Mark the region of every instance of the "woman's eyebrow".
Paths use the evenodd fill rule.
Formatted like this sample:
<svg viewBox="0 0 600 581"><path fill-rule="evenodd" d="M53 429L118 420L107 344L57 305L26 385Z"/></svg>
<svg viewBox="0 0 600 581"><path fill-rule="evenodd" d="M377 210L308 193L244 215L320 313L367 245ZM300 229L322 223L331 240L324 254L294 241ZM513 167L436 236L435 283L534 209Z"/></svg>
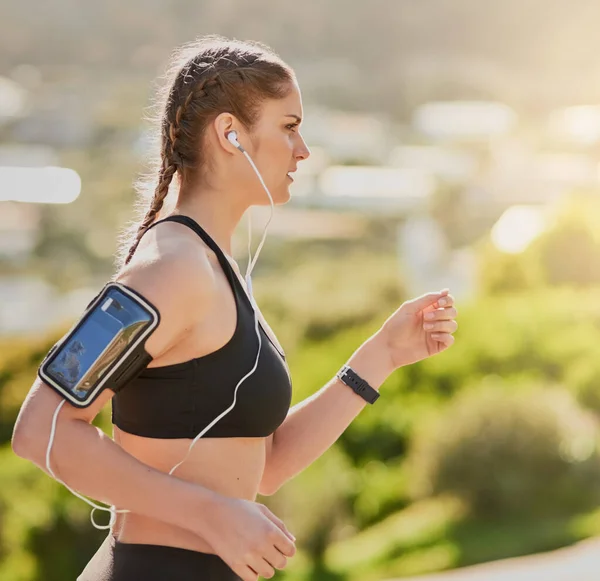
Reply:
<svg viewBox="0 0 600 581"><path fill-rule="evenodd" d="M287 114L284 116L295 118L298 123L301 123L302 119L301 117L295 114Z"/></svg>

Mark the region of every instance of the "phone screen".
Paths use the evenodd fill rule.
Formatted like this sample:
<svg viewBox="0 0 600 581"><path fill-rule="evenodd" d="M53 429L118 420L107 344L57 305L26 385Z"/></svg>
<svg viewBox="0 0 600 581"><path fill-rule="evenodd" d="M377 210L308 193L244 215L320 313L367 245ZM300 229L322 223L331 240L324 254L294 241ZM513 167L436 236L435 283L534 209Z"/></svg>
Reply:
<svg viewBox="0 0 600 581"><path fill-rule="evenodd" d="M153 316L136 301L116 288L111 288L100 301L88 310L80 322L52 356L46 368L47 375L79 400L83 401L89 393L127 350L153 321Z"/></svg>

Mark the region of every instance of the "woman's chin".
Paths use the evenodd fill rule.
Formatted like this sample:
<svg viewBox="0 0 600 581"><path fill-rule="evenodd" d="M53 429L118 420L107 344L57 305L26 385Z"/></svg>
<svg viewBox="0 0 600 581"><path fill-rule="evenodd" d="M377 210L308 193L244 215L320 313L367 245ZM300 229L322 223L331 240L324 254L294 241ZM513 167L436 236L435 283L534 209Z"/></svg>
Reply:
<svg viewBox="0 0 600 581"><path fill-rule="evenodd" d="M292 197L292 192L291 194L290 185L292 184L288 184L283 193L281 201L274 200L275 204L284 204L288 202L289 202Z"/></svg>
<svg viewBox="0 0 600 581"><path fill-rule="evenodd" d="M273 201L274 205L276 206L285 204L290 201L292 196L290 190L289 184L284 187L277 190L272 191ZM270 205L268 198L265 205Z"/></svg>

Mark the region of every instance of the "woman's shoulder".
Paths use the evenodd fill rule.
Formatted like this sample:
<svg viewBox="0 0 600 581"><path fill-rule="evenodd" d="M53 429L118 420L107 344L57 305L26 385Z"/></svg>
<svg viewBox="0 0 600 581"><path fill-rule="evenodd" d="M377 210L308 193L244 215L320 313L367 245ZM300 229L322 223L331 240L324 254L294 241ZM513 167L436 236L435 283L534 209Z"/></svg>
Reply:
<svg viewBox="0 0 600 581"><path fill-rule="evenodd" d="M195 238L182 231L182 227L174 223L170 222L156 226L144 234L130 262L118 272L114 280L131 288L140 294L160 312L161 323L149 341L149 352L155 357L165 351L197 322L201 321L212 308L218 293L218 288L206 248L194 233L190 232Z"/></svg>
<svg viewBox="0 0 600 581"><path fill-rule="evenodd" d="M161 223L149 229L142 237L130 262L121 269L117 276L121 278L140 277L162 277L166 275L170 277L185 277L192 284L197 281L206 284L213 276L213 271L210 264L209 256L210 252L194 232L188 228L178 223L170 221Z"/></svg>

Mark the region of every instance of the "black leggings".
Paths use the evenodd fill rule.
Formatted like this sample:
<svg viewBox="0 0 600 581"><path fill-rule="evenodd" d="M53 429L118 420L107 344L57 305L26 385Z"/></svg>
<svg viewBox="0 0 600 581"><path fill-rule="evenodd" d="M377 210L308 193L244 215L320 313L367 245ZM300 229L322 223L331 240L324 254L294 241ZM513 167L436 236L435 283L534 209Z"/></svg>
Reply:
<svg viewBox="0 0 600 581"><path fill-rule="evenodd" d="M240 579L218 555L161 545L121 543L117 541L110 532L104 542L76 581L239 581Z"/></svg>

